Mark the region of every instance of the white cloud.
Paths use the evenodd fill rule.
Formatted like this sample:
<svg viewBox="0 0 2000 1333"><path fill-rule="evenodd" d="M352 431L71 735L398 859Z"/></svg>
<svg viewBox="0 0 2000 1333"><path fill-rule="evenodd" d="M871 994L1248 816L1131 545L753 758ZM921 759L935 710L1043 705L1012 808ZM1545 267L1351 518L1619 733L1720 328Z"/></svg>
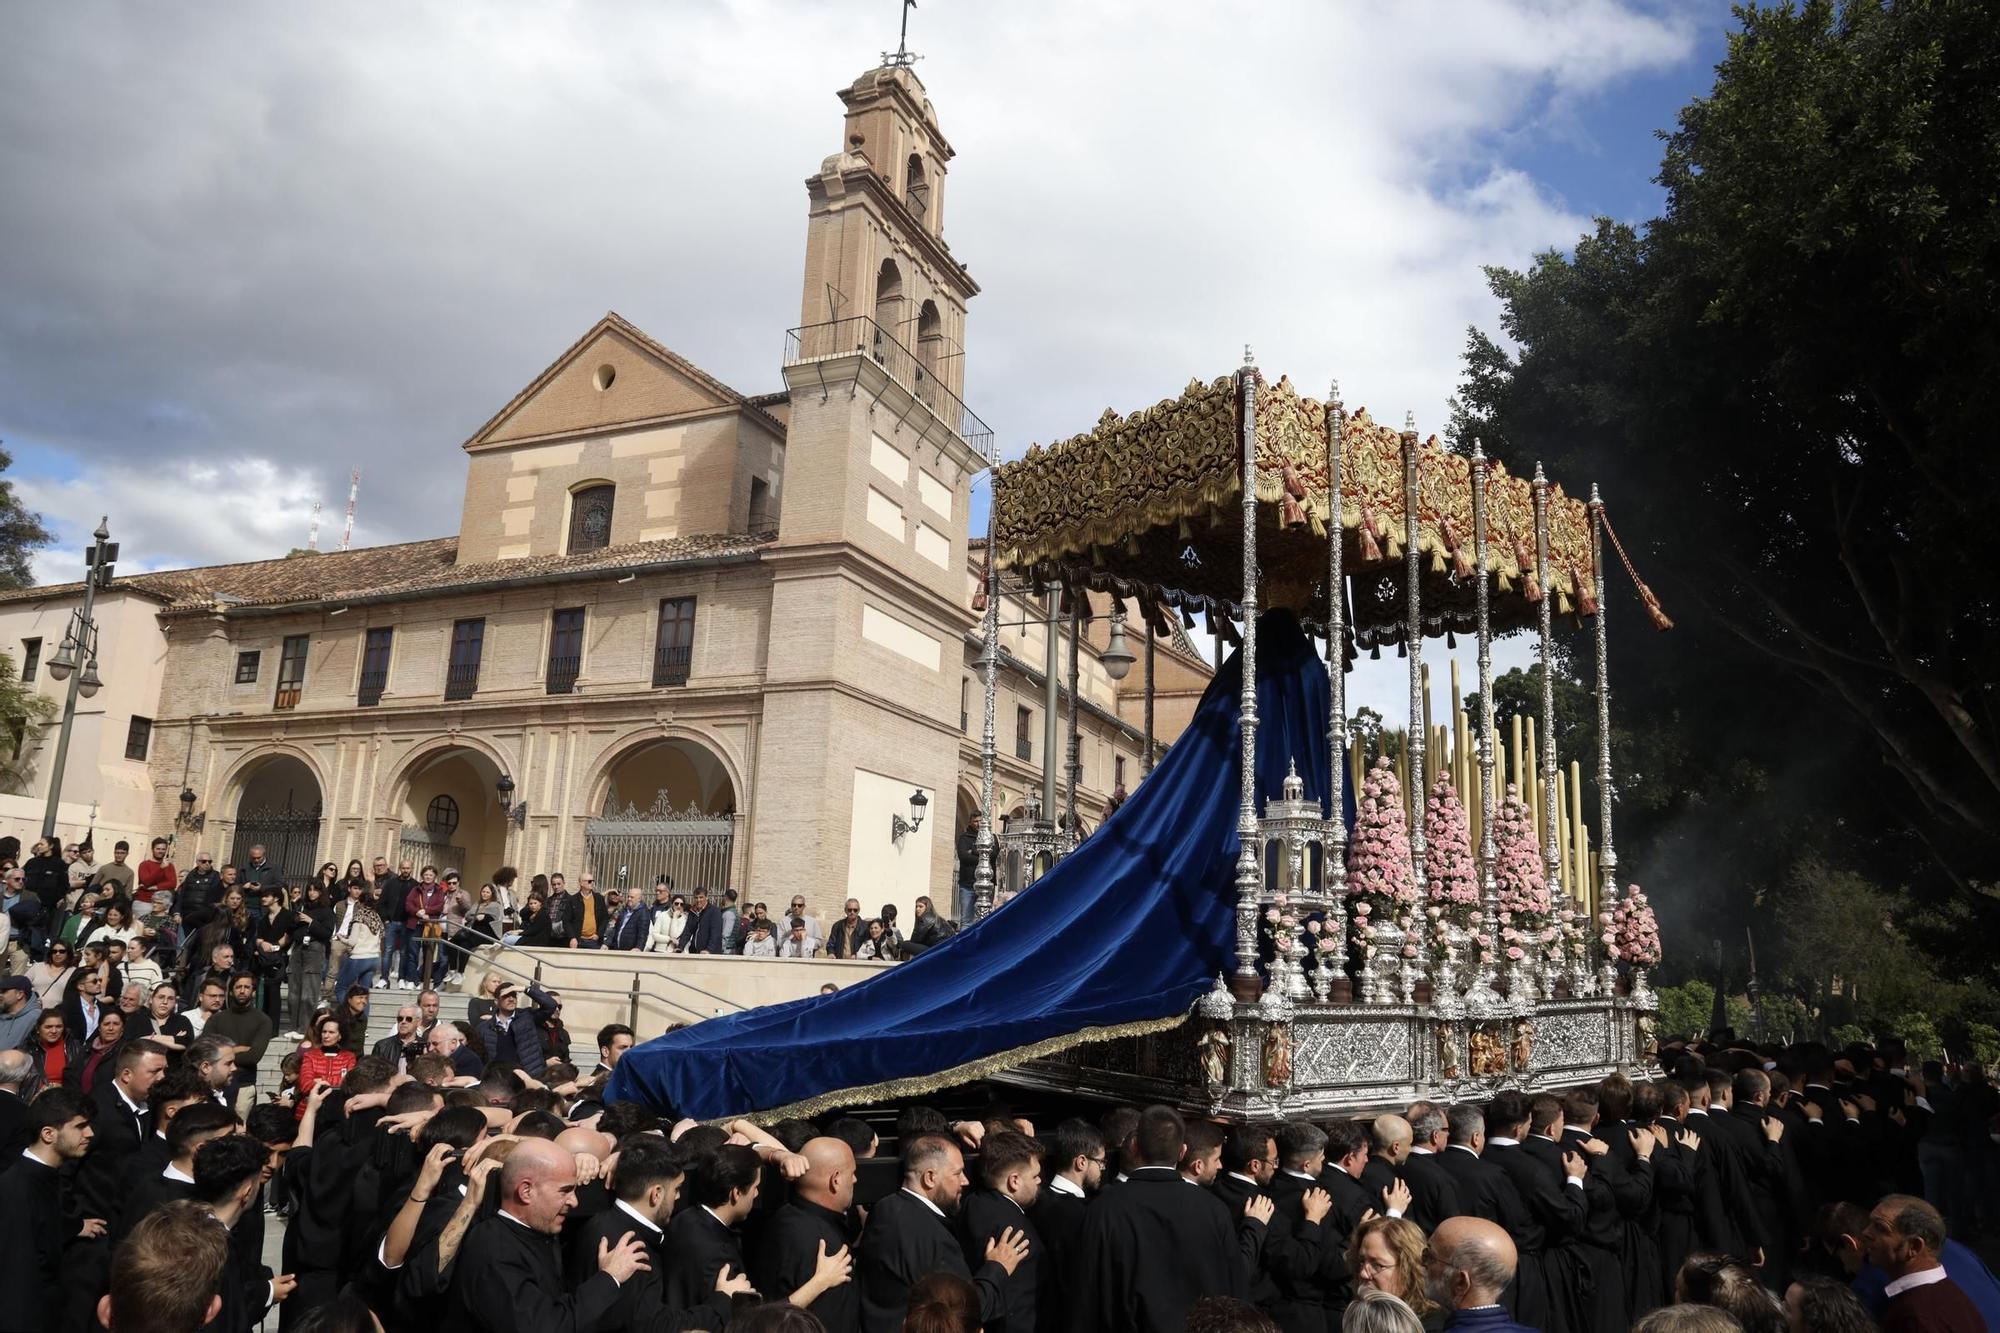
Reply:
<svg viewBox="0 0 2000 1333"><path fill-rule="evenodd" d="M55 519L110 511L131 567L276 554L303 542L312 497L324 499L335 531L349 466L363 467L362 533L385 541L452 531L460 508L464 437L609 307L743 390L775 386L783 329L798 320L805 177L841 140L835 92L893 39L884 5L765 0L717 4L157 6L78 0L13 14L0 68L11 95L0 117L0 436L68 452L90 470L87 486L22 477L23 491ZM1493 323L1479 267L1570 242L1587 221L1504 159L1552 113L1688 56L1691 20L1661 0L1432 0L1395 4L1217 6L1192 0L939 2L913 18L920 68L954 147L946 235L986 289L968 319L968 396L1010 452L1087 427L1107 404L1126 410L1233 367L1247 340L1265 367L1317 393L1337 373L1351 403L1440 427L1468 322Z"/></svg>

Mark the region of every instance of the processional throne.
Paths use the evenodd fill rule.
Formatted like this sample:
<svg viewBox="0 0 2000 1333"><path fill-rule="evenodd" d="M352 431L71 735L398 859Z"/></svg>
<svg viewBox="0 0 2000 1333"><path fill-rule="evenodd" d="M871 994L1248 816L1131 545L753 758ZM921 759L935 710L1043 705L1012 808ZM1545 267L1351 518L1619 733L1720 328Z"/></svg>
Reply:
<svg viewBox="0 0 2000 1333"><path fill-rule="evenodd" d="M991 911L995 895L994 785L997 618L1002 580L1056 596L1079 630L1093 591L1164 637L1199 616L1243 653L1241 787L1234 883L1236 963L1177 1028L1073 1048L1014 1068L1004 1078L1050 1090L1168 1102L1221 1118L1366 1111L1424 1097L1477 1097L1504 1086L1534 1089L1587 1082L1652 1056L1654 1015L1645 969L1657 961L1657 932L1642 894L1621 900L1616 878L1602 547L1609 529L1598 492L1579 502L1541 474L1520 480L1474 445L1466 455L1343 409L1336 389L1322 405L1251 366L1124 417L1108 412L1091 431L996 468L984 590L982 771L974 914ZM1274 791L1256 791L1256 637L1239 631L1269 605L1289 608L1326 646L1329 715L1327 800L1308 799L1295 775ZM1582 761L1561 762L1551 672L1541 672L1540 718L1515 716L1504 739L1494 717L1491 645L1496 633L1532 631L1547 665L1558 623L1589 624L1595 647L1597 829L1585 821ZM1345 664L1387 646L1407 657L1410 719L1400 745L1347 734ZM1424 641L1476 636L1478 702L1468 717L1453 666L1450 715L1434 724ZM1658 627L1669 625L1642 581L1638 592ZM1350 839L1350 792L1360 800L1359 835ZM1149 650L1146 754L1152 754Z"/></svg>

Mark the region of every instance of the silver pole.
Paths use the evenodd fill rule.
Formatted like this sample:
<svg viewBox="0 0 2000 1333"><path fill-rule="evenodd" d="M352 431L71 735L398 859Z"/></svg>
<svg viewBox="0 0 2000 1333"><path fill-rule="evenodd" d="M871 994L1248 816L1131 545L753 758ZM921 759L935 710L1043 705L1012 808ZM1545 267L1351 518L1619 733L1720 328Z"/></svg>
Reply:
<svg viewBox="0 0 2000 1333"><path fill-rule="evenodd" d="M1155 636L1150 620L1144 622L1145 649L1144 656L1145 685L1144 696L1144 747L1141 772L1142 779L1152 771L1155 755Z"/></svg>
<svg viewBox="0 0 2000 1333"><path fill-rule="evenodd" d="M1493 709L1490 606L1489 537L1487 509L1488 463L1480 441L1475 437L1471 459L1472 502L1475 550L1477 661L1480 703L1478 751L1480 774L1481 837L1477 854L1481 878L1483 928L1491 943L1488 960L1480 962L1469 995L1477 1008L1491 1009L1497 996L1493 989L1504 944L1500 932L1496 863L1497 850L1492 831L1497 807L1495 784L1496 745ZM1521 998L1518 984L1510 981L1510 998ZM1510 976L1518 976L1516 969L1508 969Z"/></svg>
<svg viewBox="0 0 2000 1333"><path fill-rule="evenodd" d="M1405 499L1406 625L1409 701L1409 716L1407 738L1411 792L1407 793L1411 815L1409 825L1414 883L1421 902L1427 893L1425 836L1422 817L1426 804L1424 698L1422 651L1420 521L1418 507L1419 444L1413 416L1409 414L1401 435Z"/></svg>
<svg viewBox="0 0 2000 1333"><path fill-rule="evenodd" d="M1042 818L1051 821L1058 819L1058 771L1056 765L1060 695L1058 612L1062 593L1053 587L1048 595L1048 613L1044 625L1045 639L1045 687L1042 761Z"/></svg>
<svg viewBox="0 0 2000 1333"><path fill-rule="evenodd" d="M1549 543L1546 475L1538 460L1531 487L1536 546L1536 575L1541 595L1538 604L1539 660L1542 671L1542 703L1541 768L1544 787L1542 845L1545 880L1552 912L1562 912L1559 839L1560 817L1557 795L1557 744L1553 682L1552 591L1549 581Z"/></svg>
<svg viewBox="0 0 2000 1333"><path fill-rule="evenodd" d="M983 690L983 715L981 737L981 765L980 826L976 838L977 856L975 870L973 915L975 920L991 911L994 899L994 795L996 756L996 708L999 606L1000 602L993 515L998 489L990 486L986 569L984 573L985 607L982 623L982 643L979 661Z"/></svg>
<svg viewBox="0 0 2000 1333"><path fill-rule="evenodd" d="M1323 847L1323 885L1326 898L1327 928L1341 944L1333 969L1344 977L1348 920L1345 903L1346 881L1345 856L1347 837L1344 813L1348 739L1345 714L1344 531L1342 524L1343 465L1343 407L1337 380L1330 385L1327 409L1328 427L1328 621L1329 731L1328 843Z"/></svg>
<svg viewBox="0 0 2000 1333"><path fill-rule="evenodd" d="M1256 629L1257 601L1256 389L1260 378L1246 347L1245 363L1238 377L1239 392L1242 505L1242 592L1243 642L1239 657L1242 676L1240 690L1240 762L1239 849L1235 873L1237 897L1236 943L1238 964L1233 989L1239 1000L1254 1000L1263 990L1257 971L1256 923L1262 892L1260 853L1255 795L1255 769L1257 724Z"/></svg>
<svg viewBox="0 0 2000 1333"><path fill-rule="evenodd" d="M1065 825L1063 832L1063 845L1072 851L1080 839L1077 818L1077 791L1081 772L1079 724L1079 648L1083 619L1084 593L1079 592L1073 601L1070 619L1067 679L1068 696L1066 760Z"/></svg>
<svg viewBox="0 0 2000 1333"><path fill-rule="evenodd" d="M1598 767L1600 822L1599 863L1601 895L1597 910L1600 914L1614 910L1621 894L1616 880L1617 862L1613 838L1614 791L1612 781L1607 630L1608 609L1603 557L1604 506L1596 483L1592 483L1590 508L1595 614L1596 677L1595 686L1598 738ZM1609 994L1612 963L1608 950L1603 963L1605 990Z"/></svg>

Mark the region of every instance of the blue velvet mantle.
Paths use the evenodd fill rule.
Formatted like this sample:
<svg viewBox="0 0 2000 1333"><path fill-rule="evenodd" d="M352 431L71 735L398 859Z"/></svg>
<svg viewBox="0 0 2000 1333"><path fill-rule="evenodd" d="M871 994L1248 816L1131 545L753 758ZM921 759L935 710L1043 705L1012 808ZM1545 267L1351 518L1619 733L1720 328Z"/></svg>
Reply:
<svg viewBox="0 0 2000 1333"><path fill-rule="evenodd" d="M1218 670L1186 731L1117 813L1052 871L1004 906L912 960L839 992L707 1020L635 1047L617 1065L607 1096L698 1119L779 1111L807 1115L845 1105L930 1092L1079 1042L1173 1025L1234 961L1234 872L1239 804L1240 649ZM1277 797L1294 762L1309 798L1323 800L1328 784L1326 670L1291 614L1271 611L1258 623L1258 803Z"/></svg>

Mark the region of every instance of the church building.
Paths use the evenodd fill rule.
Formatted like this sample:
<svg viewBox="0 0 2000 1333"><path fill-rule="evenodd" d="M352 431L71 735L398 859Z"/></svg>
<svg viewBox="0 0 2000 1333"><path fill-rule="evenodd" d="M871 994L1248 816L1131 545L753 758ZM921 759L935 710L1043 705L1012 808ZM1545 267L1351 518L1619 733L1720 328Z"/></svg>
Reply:
<svg viewBox="0 0 2000 1333"><path fill-rule="evenodd" d="M600 888L651 884L659 873L775 903L801 892L823 914L855 895L868 913L927 894L953 905L979 782L983 705L974 610L984 546L969 530L972 479L993 461L994 435L964 404L966 308L980 290L944 239L951 146L915 73L892 63L846 87L842 146L810 177L801 305L776 392L739 392L613 312L598 320L466 440L464 499L457 534L390 546L117 578L98 598L105 670L133 677L82 708L60 809L65 837L81 835L88 801L98 846L175 832L177 860L241 858L260 841L289 875L378 855L461 869L473 885L497 867L595 873ZM1078 811L1084 833L1144 770L1140 672L1115 680L1103 661L1110 604L1103 601L1086 624L1080 661ZM1050 761L1045 666L1067 654L1047 652L1052 608L1012 594L1002 604L998 810L1022 811ZM53 652L81 586L0 594L0 647L22 663L29 639ZM1154 652L1159 744L1172 741L1210 670L1179 634ZM39 825L54 723L30 750L30 780L0 810L21 833Z"/></svg>

